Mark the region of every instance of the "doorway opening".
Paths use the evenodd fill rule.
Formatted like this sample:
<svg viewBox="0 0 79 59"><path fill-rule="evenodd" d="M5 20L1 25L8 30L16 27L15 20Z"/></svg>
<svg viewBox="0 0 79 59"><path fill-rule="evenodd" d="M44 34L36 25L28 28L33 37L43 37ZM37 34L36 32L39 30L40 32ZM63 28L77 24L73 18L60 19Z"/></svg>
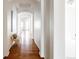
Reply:
<svg viewBox="0 0 79 59"><path fill-rule="evenodd" d="M21 39L21 44L30 44L28 43L32 41L29 39L33 39L33 14L29 12L22 12L18 13L18 35L20 35Z"/></svg>

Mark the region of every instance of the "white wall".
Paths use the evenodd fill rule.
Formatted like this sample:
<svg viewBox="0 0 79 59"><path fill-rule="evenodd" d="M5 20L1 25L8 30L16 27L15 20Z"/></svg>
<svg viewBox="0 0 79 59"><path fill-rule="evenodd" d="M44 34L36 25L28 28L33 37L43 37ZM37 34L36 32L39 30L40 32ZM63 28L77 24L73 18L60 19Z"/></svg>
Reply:
<svg viewBox="0 0 79 59"><path fill-rule="evenodd" d="M51 47L50 52L50 59L53 59L54 55L53 57L54 51L53 52L54 49L54 41L53 43L54 39L54 3L53 5L54 1L55 0L50 0L50 49Z"/></svg>
<svg viewBox="0 0 79 59"><path fill-rule="evenodd" d="M65 0L54 0L54 59L65 59Z"/></svg>
<svg viewBox="0 0 79 59"><path fill-rule="evenodd" d="M51 50L50 43L50 0L44 0L44 51L45 59L50 59L50 48Z"/></svg>
<svg viewBox="0 0 79 59"><path fill-rule="evenodd" d="M11 31L11 8L7 0L6 1L4 0L4 9L3 14L4 12L3 19L4 17L3 22L4 20L3 25L3 56L8 56L9 52L10 44L9 40L10 42L9 38Z"/></svg>
<svg viewBox="0 0 79 59"><path fill-rule="evenodd" d="M34 10L34 38L35 42L40 50L40 52L39 52L41 57L45 57L43 56L43 52L41 52L43 48L41 48L41 44L42 36L42 25L43 27L42 22L42 21L41 17L42 19L41 14L41 3L39 3Z"/></svg>
<svg viewBox="0 0 79 59"><path fill-rule="evenodd" d="M40 50L41 54L41 57L45 57L45 53L44 49L45 51L44 44L44 0L41 0L41 21L42 19L41 26L42 28L41 33L42 31L41 38L42 36L41 41L41 52Z"/></svg>
<svg viewBox="0 0 79 59"><path fill-rule="evenodd" d="M40 46L41 36L41 10L40 6L42 5L40 5L36 7L34 11L34 38L36 43L40 50L41 44Z"/></svg>
<svg viewBox="0 0 79 59"><path fill-rule="evenodd" d="M3 0L3 5L4 3L3 8L4 8L3 11L3 56L7 56L8 52L8 48L7 35L7 0Z"/></svg>

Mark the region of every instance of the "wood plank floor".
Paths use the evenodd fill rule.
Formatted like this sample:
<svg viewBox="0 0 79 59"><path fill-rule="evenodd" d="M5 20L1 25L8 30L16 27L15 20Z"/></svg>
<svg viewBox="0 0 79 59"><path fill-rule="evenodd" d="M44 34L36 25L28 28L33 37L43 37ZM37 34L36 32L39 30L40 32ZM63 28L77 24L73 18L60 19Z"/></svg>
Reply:
<svg viewBox="0 0 79 59"><path fill-rule="evenodd" d="M39 49L35 43L33 39L31 44L28 44L28 49L26 44L21 45L23 44L18 45L16 44L15 44L10 48L9 52L10 52L8 56L9 57L3 58L6 59L42 59L39 54Z"/></svg>

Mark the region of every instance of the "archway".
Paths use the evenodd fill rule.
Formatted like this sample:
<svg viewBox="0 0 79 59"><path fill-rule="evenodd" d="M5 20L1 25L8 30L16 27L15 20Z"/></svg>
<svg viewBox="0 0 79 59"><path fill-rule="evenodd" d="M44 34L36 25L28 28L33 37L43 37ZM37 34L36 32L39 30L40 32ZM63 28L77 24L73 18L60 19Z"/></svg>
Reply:
<svg viewBox="0 0 79 59"><path fill-rule="evenodd" d="M21 38L21 42L20 40L21 44L30 44L28 43L32 41L29 40L33 38L33 14L29 12L21 12L19 13L18 14L18 34Z"/></svg>

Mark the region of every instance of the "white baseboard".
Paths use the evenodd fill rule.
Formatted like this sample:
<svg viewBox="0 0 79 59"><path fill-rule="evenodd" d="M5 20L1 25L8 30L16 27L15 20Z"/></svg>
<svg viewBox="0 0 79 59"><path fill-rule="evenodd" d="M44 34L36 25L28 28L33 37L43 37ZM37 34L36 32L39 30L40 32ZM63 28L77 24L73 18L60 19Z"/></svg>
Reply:
<svg viewBox="0 0 79 59"><path fill-rule="evenodd" d="M66 59L76 59L76 57L66 57Z"/></svg>

